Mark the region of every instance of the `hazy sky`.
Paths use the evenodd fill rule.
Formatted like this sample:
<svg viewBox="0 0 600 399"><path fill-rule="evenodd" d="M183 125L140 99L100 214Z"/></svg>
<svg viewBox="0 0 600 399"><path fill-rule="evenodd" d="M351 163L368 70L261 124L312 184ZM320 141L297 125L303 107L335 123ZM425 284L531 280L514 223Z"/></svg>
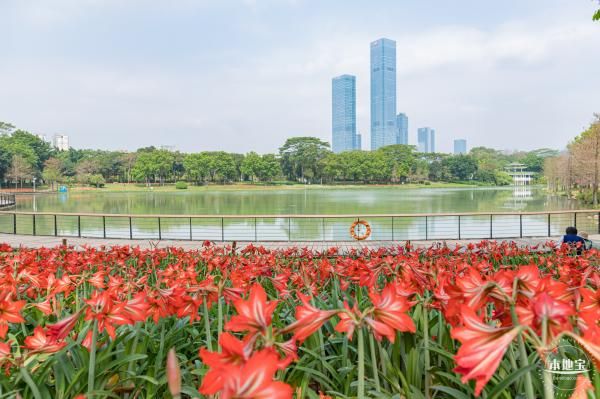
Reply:
<svg viewBox="0 0 600 399"><path fill-rule="evenodd" d="M288 136L311 135L331 140L331 77L345 73L357 75L357 121L364 143L369 143L369 42L383 36L397 41L397 109L409 116L409 143L415 144L417 127L430 126L436 129L438 150L450 151L453 138L467 138L469 147L483 145L502 149L550 147L560 148L591 122L593 112L600 112L600 24L590 19L599 2L590 0L452 0L326 1L280 0L229 1L181 0L175 1L123 0L0 0L0 120L49 137L58 132L70 135L71 145L77 148L130 149L151 145L171 145L182 151L216 150L274 152Z"/></svg>

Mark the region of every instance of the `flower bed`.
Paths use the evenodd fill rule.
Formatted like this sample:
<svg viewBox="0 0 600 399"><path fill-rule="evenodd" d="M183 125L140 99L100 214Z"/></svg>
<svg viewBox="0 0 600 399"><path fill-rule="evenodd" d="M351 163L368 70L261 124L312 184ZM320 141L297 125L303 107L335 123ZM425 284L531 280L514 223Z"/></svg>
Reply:
<svg viewBox="0 0 600 399"><path fill-rule="evenodd" d="M420 250L404 247L339 255L335 247L322 254L295 248L273 251L251 246L239 250L206 244L196 252L173 248L148 250L126 247L77 251L63 247L51 249L15 249L0 244L0 368L0 398L121 398L205 397L232 398L348 398L352 397L413 398L515 398L587 397L587 392L600 398L600 277L596 250L575 257L569 249L552 247L521 249L514 244L483 242L479 245L453 249L441 246ZM559 353L572 362L574 354L562 349L567 346L584 353L590 364L568 381L557 382L546 368L548 353Z"/></svg>

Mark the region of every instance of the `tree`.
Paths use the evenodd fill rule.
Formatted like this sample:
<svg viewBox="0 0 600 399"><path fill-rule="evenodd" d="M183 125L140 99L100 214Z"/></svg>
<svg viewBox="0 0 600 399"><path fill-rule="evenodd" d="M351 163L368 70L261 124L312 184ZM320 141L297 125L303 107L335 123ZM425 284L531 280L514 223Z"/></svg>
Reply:
<svg viewBox="0 0 600 399"><path fill-rule="evenodd" d="M62 161L57 158L49 158L44 165L44 169L42 175L43 179L47 182L51 183L52 191L54 188L54 184L62 180L63 179L62 170Z"/></svg>
<svg viewBox="0 0 600 399"><path fill-rule="evenodd" d="M442 162L442 168L447 171L449 175L444 177L448 180L457 180L459 181L472 180L477 171L478 165L476 160L471 156L462 154L447 157Z"/></svg>
<svg viewBox="0 0 600 399"><path fill-rule="evenodd" d="M573 169L574 176L578 184L583 187L590 187L592 202L595 207L598 203L598 192L600 181L600 115L595 115L596 120L592 123L588 129L575 138L574 142L568 147L573 157L574 168Z"/></svg>
<svg viewBox="0 0 600 399"><path fill-rule="evenodd" d="M137 180L141 180L147 183L151 180L158 181L163 184L165 179L173 172L174 161L174 157L172 153L166 150L154 150L142 150L138 155L134 166L132 170L132 176Z"/></svg>
<svg viewBox="0 0 600 399"><path fill-rule="evenodd" d="M315 137L294 137L286 140L284 144L279 150L282 170L290 180L298 180L304 182L320 178L319 162L329 153L329 143L323 141Z"/></svg>
<svg viewBox="0 0 600 399"><path fill-rule="evenodd" d="M244 158L241 165L241 171L245 176L249 177L253 183L256 177L257 179L260 172L262 159L260 155L255 152L249 152Z"/></svg>
<svg viewBox="0 0 600 399"><path fill-rule="evenodd" d="M259 170L257 171L258 177L261 181L270 181L281 174L281 169L279 161L274 154L266 154L261 157L260 166Z"/></svg>
<svg viewBox="0 0 600 399"><path fill-rule="evenodd" d="M33 169L30 163L24 158L19 155L13 155L11 165L6 176L10 179L15 183L15 189L20 182L21 188L23 180L30 179L33 177Z"/></svg>
<svg viewBox="0 0 600 399"><path fill-rule="evenodd" d="M408 177L410 173L411 167L414 163L416 158L416 149L414 146L404 145L389 145L391 146L380 147L377 151L381 152L385 157L388 164L391 168L391 181L396 182L405 181Z"/></svg>

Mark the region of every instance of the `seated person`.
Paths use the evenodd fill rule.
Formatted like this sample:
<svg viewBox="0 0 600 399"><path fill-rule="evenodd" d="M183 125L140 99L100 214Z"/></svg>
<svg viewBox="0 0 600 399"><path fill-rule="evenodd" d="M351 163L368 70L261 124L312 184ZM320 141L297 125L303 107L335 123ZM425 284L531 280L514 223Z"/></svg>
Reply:
<svg viewBox="0 0 600 399"><path fill-rule="evenodd" d="M591 249L593 247L593 243L589 238L589 236L587 232L582 231L579 234L583 239L585 243L584 249L587 250Z"/></svg>
<svg viewBox="0 0 600 399"><path fill-rule="evenodd" d="M585 242L583 238L577 235L578 231L576 227L567 227L566 231L566 235L563 236L562 242L566 244L572 245L573 247L577 248L577 254L581 254L582 251L585 247Z"/></svg>

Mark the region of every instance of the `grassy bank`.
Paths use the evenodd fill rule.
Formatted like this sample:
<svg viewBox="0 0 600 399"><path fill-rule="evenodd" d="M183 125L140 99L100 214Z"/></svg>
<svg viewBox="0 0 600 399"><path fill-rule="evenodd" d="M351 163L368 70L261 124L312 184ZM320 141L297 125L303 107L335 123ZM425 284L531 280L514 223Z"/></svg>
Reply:
<svg viewBox="0 0 600 399"><path fill-rule="evenodd" d="M136 184L130 184L110 183L101 188L97 188L88 186L74 186L69 188L73 192L90 191L113 192L150 191L159 191L163 192L186 191L235 190L287 190L310 189L353 189L376 188L390 188L405 189L428 188L472 188L481 186L474 184L453 183L441 182L433 182L430 184L415 184L379 185L375 184L371 185L364 185L360 184L352 185L324 185L314 184L310 185L298 184L250 184L246 183L224 184L213 184L201 186L189 185L187 189L183 190L179 190L175 188L175 184L155 185L148 187L144 185Z"/></svg>

